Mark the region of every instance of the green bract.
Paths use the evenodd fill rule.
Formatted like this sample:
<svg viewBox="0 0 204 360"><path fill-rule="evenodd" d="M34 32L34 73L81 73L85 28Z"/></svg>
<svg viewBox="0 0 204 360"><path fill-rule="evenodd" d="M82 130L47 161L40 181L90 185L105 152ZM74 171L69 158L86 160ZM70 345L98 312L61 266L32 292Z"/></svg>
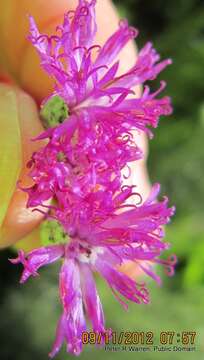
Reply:
<svg viewBox="0 0 204 360"><path fill-rule="evenodd" d="M43 246L46 246L63 243L68 243L69 241L69 237L65 232L63 228L57 221L53 220L45 220L47 221L43 221L40 227L40 239Z"/></svg>
<svg viewBox="0 0 204 360"><path fill-rule="evenodd" d="M40 111L40 115L42 119L43 123L46 129L47 128L54 127L63 122L69 116L69 112L68 107L64 101L60 96L56 95L55 95L47 101Z"/></svg>

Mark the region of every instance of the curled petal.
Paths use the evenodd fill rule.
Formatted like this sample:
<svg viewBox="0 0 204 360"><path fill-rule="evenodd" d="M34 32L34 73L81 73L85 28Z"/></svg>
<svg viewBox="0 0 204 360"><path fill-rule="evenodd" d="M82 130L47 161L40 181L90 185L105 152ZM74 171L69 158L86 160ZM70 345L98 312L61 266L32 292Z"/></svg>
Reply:
<svg viewBox="0 0 204 360"><path fill-rule="evenodd" d="M119 271L118 271L110 265L105 261L98 259L95 265L97 270L105 279L113 291L119 292L122 295L127 299L137 303L139 304L143 302L144 303L148 303L149 301L148 293L145 287L139 285L133 280L123 273Z"/></svg>
<svg viewBox="0 0 204 360"><path fill-rule="evenodd" d="M56 261L64 255L64 247L59 245L55 245L57 246L51 246L39 248L32 251L25 255L23 251L19 251L18 257L15 259L10 259L10 261L14 264L16 264L21 263L24 267L23 273L21 277L20 283L24 283L30 276L37 276L38 274L37 272L39 268L48 264L52 263Z"/></svg>
<svg viewBox="0 0 204 360"><path fill-rule="evenodd" d="M84 319L82 296L80 281L80 275L78 266L74 259L66 259L63 264L60 273L60 296L63 307L63 314L60 319L58 325L56 333L56 338L51 352L49 357L54 357L60 349L64 340L66 341L68 351L74 355L79 355L82 350L82 332L86 330L85 317Z"/></svg>
<svg viewBox="0 0 204 360"><path fill-rule="evenodd" d="M95 332L102 333L105 331L104 324L104 316L102 307L98 293L96 287L92 272L89 267L89 266L85 264L81 264L80 267L81 272L82 286L83 298L86 310L88 317L92 323L94 333Z"/></svg>
<svg viewBox="0 0 204 360"><path fill-rule="evenodd" d="M118 54L127 43L129 40L134 38L137 36L138 32L137 30L133 28L128 26L128 22L126 20L122 20L120 23L119 29L110 37L101 49L96 60L96 65L98 66L102 64L111 64L111 62L115 59Z"/></svg>
<svg viewBox="0 0 204 360"><path fill-rule="evenodd" d="M155 259L155 263L157 263L163 265L165 270L166 275L171 276L173 276L175 271L175 267L177 263L177 259L176 255L171 255L168 259L164 260L165 259Z"/></svg>

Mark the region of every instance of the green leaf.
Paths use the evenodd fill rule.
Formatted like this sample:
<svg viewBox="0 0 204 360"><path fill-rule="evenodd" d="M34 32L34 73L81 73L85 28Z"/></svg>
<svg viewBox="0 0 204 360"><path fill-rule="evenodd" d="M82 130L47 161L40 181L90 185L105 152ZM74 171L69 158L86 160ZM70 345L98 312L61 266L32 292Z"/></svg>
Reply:
<svg viewBox="0 0 204 360"><path fill-rule="evenodd" d="M19 125L17 102L16 96L15 92L3 85L0 89L0 122L1 126L0 139L0 226L1 226L7 211L8 206L14 191L16 187L16 183L19 177L21 166L22 160L21 137Z"/></svg>

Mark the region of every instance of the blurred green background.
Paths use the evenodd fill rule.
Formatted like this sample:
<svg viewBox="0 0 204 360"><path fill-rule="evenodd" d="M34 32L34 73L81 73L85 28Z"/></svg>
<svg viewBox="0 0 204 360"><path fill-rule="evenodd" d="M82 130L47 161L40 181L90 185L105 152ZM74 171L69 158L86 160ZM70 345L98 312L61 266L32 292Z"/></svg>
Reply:
<svg viewBox="0 0 204 360"><path fill-rule="evenodd" d="M204 228L203 214L204 193L203 188L204 166L204 84L203 80L204 62L204 10L203 1L193 0L157 0L153 1L131 0L115 1L122 17L128 17L131 23L141 30L137 43L140 48L146 41L151 39L163 58L172 57L174 62L161 76L159 80L164 79L168 82L167 93L173 98L174 114L168 119L162 119L153 139L150 143L150 153L148 163L151 180L162 183L162 193L168 194L172 204L176 205L177 211L174 219L167 229L167 240L172 243L172 252L178 255L179 261L174 278L164 278L162 289L150 281L149 285L153 302L147 306L130 304L129 312L125 313L101 280L97 280L106 315L107 325L117 331L127 330L154 331L157 344L159 331L196 331L198 335L196 339L197 352L151 353L110 352L88 346L79 359L84 360L95 357L99 360L104 358L122 360L136 357L140 360L159 359L202 360L204 352ZM58 301L57 276L58 264L41 271L40 280L32 279L21 288L18 284L21 269L11 266L8 262L8 257L13 255L10 249L0 253L1 270L0 275L1 302L0 311L0 337L1 341L0 360L42 360L46 359L54 337L56 321L61 310ZM60 360L72 357L63 351L56 358Z"/></svg>

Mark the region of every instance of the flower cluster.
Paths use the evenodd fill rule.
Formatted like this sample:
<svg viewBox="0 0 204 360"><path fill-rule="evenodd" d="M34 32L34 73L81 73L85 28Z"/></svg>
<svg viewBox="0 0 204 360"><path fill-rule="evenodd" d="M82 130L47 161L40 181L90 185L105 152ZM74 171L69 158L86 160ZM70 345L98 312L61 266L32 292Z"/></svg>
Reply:
<svg viewBox="0 0 204 360"><path fill-rule="evenodd" d="M66 340L68 351L76 355L80 354L82 347L82 332L86 330L85 312L91 322L94 331L102 334L106 331L102 306L96 288L93 273L98 272L105 280L120 303L127 308L124 298L139 303L149 303L149 295L144 283L140 284L121 271L119 266L128 261L134 261L136 266L160 283L160 279L154 271L154 264L162 264L169 275L173 274L176 259L161 260L160 256L170 245L163 242L164 233L163 227L174 213L174 208L168 208L168 198L158 202L159 185L155 184L147 200L143 201L140 195L135 191L136 186L124 185L122 171L130 162L140 159L144 154L134 141L133 130L142 131L152 137L151 127L156 127L160 116L170 114L172 110L169 97L157 98L165 86L163 81L158 91L152 93L146 85L140 98L134 97L134 87L154 78L172 61L168 60L159 61L159 56L149 42L139 53L135 65L122 75L117 75L119 66L117 56L126 43L137 36L137 30L129 26L127 21L121 21L118 29L107 41L103 47L93 44L97 28L95 20L95 1L80 0L77 9L66 14L62 26L57 27L57 35L49 36L40 34L33 18L30 16L30 39L39 54L42 66L47 73L55 79L55 90L42 104L41 115L47 129L34 140L46 139L46 143L39 151L35 152L28 164L29 175L33 180L33 186L22 190L28 193L27 207L44 209L43 213L52 226L52 233L50 243L27 254L20 250L17 259L10 260L15 264L22 263L24 267L21 282L25 282L30 276L37 276L39 268L62 258L63 262L59 277L60 296L63 312L58 324L55 343L50 354L51 358L59 351L62 344ZM53 229L55 225L61 227L60 240Z"/></svg>

